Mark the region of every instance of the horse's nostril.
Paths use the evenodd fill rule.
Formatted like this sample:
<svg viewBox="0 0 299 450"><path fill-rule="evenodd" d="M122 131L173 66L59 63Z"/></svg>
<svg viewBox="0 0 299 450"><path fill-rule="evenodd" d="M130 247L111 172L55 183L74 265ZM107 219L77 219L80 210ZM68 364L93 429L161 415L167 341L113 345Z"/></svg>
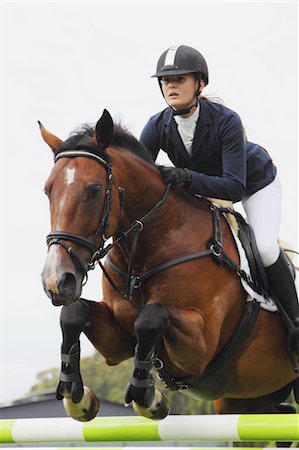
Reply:
<svg viewBox="0 0 299 450"><path fill-rule="evenodd" d="M76 289L76 279L74 274L72 273L64 273L60 278L59 282L58 283L58 289L61 295L66 296L72 295Z"/></svg>

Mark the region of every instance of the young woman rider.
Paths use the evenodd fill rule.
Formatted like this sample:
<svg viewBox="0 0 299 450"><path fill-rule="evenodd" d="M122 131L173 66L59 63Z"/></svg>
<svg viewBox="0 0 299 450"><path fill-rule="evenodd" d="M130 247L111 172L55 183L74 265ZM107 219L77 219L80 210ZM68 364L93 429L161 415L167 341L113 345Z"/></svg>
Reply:
<svg viewBox="0 0 299 450"><path fill-rule="evenodd" d="M242 201L248 222L254 230L258 249L270 283L274 293L294 324L295 330L290 337L299 360L299 306L295 285L284 254L279 248L278 237L281 212L281 190L276 168L267 152L258 145L247 141L240 118L236 113L221 104L212 102L200 96L202 90L209 80L207 63L201 53L189 46L181 45L172 47L163 52L158 61L156 73L152 76L157 78L160 89L168 107L149 119L142 132L140 139L155 160L160 149L166 152L175 167L159 167L164 182L182 185L190 195L195 194L228 200L235 202Z"/></svg>

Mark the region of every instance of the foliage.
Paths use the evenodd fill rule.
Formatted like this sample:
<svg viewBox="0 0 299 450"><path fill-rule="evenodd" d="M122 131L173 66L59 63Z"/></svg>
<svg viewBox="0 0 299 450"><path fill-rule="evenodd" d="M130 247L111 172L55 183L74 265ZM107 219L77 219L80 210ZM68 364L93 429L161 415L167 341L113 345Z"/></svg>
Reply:
<svg viewBox="0 0 299 450"><path fill-rule="evenodd" d="M37 380L36 384L31 387L29 394L39 394L53 390L54 390L58 381L59 375L59 369L55 368L51 368L40 372L36 375Z"/></svg>

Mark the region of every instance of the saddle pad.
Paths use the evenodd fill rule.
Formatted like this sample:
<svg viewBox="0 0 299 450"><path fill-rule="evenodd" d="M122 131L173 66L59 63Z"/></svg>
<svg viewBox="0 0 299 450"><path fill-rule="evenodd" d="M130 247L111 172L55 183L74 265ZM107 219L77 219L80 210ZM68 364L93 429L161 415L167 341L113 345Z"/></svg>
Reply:
<svg viewBox="0 0 299 450"><path fill-rule="evenodd" d="M267 298L255 291L248 284L245 280L241 278L241 282L244 289L248 293L247 301L251 301L255 300L260 303L260 307L270 312L277 312L278 310L277 306L271 298ZM239 255L240 261L240 266L242 270L244 270L247 275L252 279L250 271L249 265L244 249L240 240L231 226L229 221L226 219L230 227L231 231L236 243Z"/></svg>

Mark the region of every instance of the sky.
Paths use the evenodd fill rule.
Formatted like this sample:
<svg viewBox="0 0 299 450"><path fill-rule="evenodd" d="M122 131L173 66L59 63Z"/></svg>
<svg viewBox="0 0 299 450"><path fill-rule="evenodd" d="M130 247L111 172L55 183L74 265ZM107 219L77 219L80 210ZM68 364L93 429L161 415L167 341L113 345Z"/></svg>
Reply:
<svg viewBox="0 0 299 450"><path fill-rule="evenodd" d="M43 192L43 186L54 164L51 152L40 136L37 120L63 140L80 124L96 122L106 107L115 120L121 120L137 138L149 117L165 107L156 79L149 78L155 72L157 60L163 51L173 45L185 44L197 48L205 57L209 66L210 82L203 93L216 95L240 115L249 140L260 144L268 150L278 168L283 187L283 213L280 236L298 248L298 2L189 2L2 2L1 91L2 95L1 148L1 342L0 403L23 397L35 382L37 372L60 365L60 347L59 308L53 306L43 291L40 275L47 252L45 238L50 229L48 202ZM98 267L91 275L88 285L84 287L83 296L93 300L101 299L101 273ZM82 338L82 356L90 355L95 351L87 339ZM167 158L160 153L158 163L169 164Z"/></svg>

